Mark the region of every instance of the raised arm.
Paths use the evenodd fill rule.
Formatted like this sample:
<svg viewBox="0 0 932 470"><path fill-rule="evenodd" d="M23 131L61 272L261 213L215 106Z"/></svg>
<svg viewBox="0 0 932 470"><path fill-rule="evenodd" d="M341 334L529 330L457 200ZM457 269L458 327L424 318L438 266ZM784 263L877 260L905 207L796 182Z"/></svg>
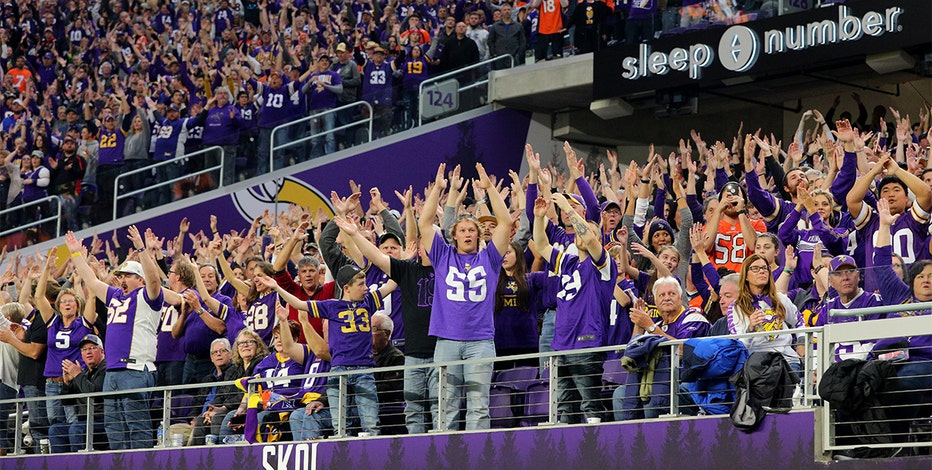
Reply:
<svg viewBox="0 0 932 470"><path fill-rule="evenodd" d="M295 341L291 333L289 325L288 309L278 304L276 307L275 314L279 321L280 329L280 338L282 342L283 352L288 355L291 359L300 364L304 364L305 360L305 350L303 346Z"/></svg>
<svg viewBox="0 0 932 470"><path fill-rule="evenodd" d="M145 275L145 281L146 295L149 300L153 300L159 298L162 292L161 276L162 272L157 263L153 255L154 252L161 249L161 243L151 229L147 229L145 235L145 249L141 250L139 254L139 258ZM137 238L139 234L135 226L129 226L129 233L135 232ZM140 248L134 239L134 246Z"/></svg>
<svg viewBox="0 0 932 470"><path fill-rule="evenodd" d="M495 188L481 163L476 165L476 167L479 177L478 185L485 190L495 217L497 221L497 225L492 234L491 240L498 252L503 255L508 247L513 222L507 207L501 195Z"/></svg>
<svg viewBox="0 0 932 470"><path fill-rule="evenodd" d="M71 254L71 259L77 273L82 278L89 289L96 296L102 300L106 301L109 286L104 282L98 279L94 271L87 262L84 248L80 241L75 236L73 232L69 231L65 235L64 239Z"/></svg>
<svg viewBox="0 0 932 470"><path fill-rule="evenodd" d="M579 216L566 199L561 193L553 193L552 198L553 202L559 207L569 219L575 230L576 239L575 242L577 246L583 246L593 259L601 259L603 252L602 240L598 230L593 230L588 221Z"/></svg>
<svg viewBox="0 0 932 470"><path fill-rule="evenodd" d="M281 298L286 301L289 305L297 310L307 312L308 310L308 302L299 299L295 296L289 293L279 286L277 282L272 278L262 275L254 275L254 281L265 286L276 290Z"/></svg>
<svg viewBox="0 0 932 470"><path fill-rule="evenodd" d="M382 252L360 233L355 224L341 215L333 220L340 229L346 239L351 239L356 245L364 257L381 270L390 276L390 266L391 264L390 257Z"/></svg>
<svg viewBox="0 0 932 470"><path fill-rule="evenodd" d="M427 195L423 205L418 225L421 237L421 243L427 253L430 253L435 233L433 222L438 208L440 193L446 187L447 183L445 176L445 164L441 162L436 174L434 184Z"/></svg>
<svg viewBox="0 0 932 470"><path fill-rule="evenodd" d="M51 267L50 264L53 256L48 256L43 266L43 269L38 281L35 294L35 306L39 311L42 318L43 322L48 323L55 313L52 306L46 297L47 284Z"/></svg>
<svg viewBox="0 0 932 470"><path fill-rule="evenodd" d="M533 227L533 236L532 241L541 257L548 262L551 258L553 248L549 241L546 231L546 224L545 217L550 203L544 197L540 196L534 201L533 212L535 217L535 221Z"/></svg>

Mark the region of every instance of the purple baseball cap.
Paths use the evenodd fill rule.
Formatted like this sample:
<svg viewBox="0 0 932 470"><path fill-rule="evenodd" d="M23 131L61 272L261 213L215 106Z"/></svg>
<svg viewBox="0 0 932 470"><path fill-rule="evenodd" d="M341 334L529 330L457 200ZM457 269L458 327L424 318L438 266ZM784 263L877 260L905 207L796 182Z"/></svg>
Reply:
<svg viewBox="0 0 932 470"><path fill-rule="evenodd" d="M839 255L831 259L829 266L831 271L837 271L843 266L849 266L855 269L857 268L855 261L851 256L847 255Z"/></svg>

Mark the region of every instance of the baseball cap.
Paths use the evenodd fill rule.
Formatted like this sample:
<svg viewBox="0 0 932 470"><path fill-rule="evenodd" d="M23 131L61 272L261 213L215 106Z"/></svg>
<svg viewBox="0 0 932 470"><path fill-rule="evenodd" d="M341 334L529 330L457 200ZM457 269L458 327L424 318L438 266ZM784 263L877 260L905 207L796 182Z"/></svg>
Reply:
<svg viewBox="0 0 932 470"><path fill-rule="evenodd" d="M386 50L384 48L380 47L376 47L373 53L378 53L385 54L386 52Z"/></svg>
<svg viewBox="0 0 932 470"><path fill-rule="evenodd" d="M93 334L85 335L78 345L79 348L88 343L92 343L102 349L104 348L103 342L99 336Z"/></svg>
<svg viewBox="0 0 932 470"><path fill-rule="evenodd" d="M31 154L32 157L44 158L44 152L43 152L40 150L34 150Z"/></svg>
<svg viewBox="0 0 932 470"><path fill-rule="evenodd" d="M332 60L330 56L328 54L324 53L317 58L318 61L326 59L328 62L332 62Z"/></svg>
<svg viewBox="0 0 932 470"><path fill-rule="evenodd" d="M354 277L359 273L362 272L359 268L353 265L345 265L338 270L336 277L336 281L338 285L342 288Z"/></svg>
<svg viewBox="0 0 932 470"><path fill-rule="evenodd" d="M139 276L144 277L143 269L140 263L135 261L126 261L114 272L117 273L134 274Z"/></svg>
<svg viewBox="0 0 932 470"><path fill-rule="evenodd" d="M575 202L582 206L583 209L586 209L586 204L583 199L582 196L574 193L569 193L565 195L570 203L571 202L572 203L575 199Z"/></svg>
<svg viewBox="0 0 932 470"><path fill-rule="evenodd" d="M366 43L365 48L366 49L378 48L380 46L374 41L370 41Z"/></svg>
<svg viewBox="0 0 932 470"><path fill-rule="evenodd" d="M857 268L855 261L851 256L847 255L838 255L830 260L830 271L837 271L843 266L849 265L852 268Z"/></svg>
<svg viewBox="0 0 932 470"><path fill-rule="evenodd" d="M402 240L400 238L397 234L387 231L381 235L378 239L378 246L380 246L386 241L390 239L394 239L399 245L403 246Z"/></svg>
<svg viewBox="0 0 932 470"><path fill-rule="evenodd" d="M50 52L46 52L43 57L49 59L54 58L54 55Z"/></svg>
<svg viewBox="0 0 932 470"><path fill-rule="evenodd" d="M17 98L12 103L20 106L24 106L24 104L22 100Z"/></svg>
<svg viewBox="0 0 932 470"><path fill-rule="evenodd" d="M490 222L491 223L497 223L497 218L493 216L487 215L485 215L478 218L478 222L481 224L482 223Z"/></svg>
<svg viewBox="0 0 932 470"><path fill-rule="evenodd" d="M613 207L618 209L621 210L620 206L617 202L608 200L604 202L603 202L600 207L600 212L605 212L608 208Z"/></svg>
<svg viewBox="0 0 932 470"><path fill-rule="evenodd" d="M344 52L348 49L347 48L346 44L341 42L337 45L336 50L338 52Z"/></svg>
<svg viewBox="0 0 932 470"><path fill-rule="evenodd" d="M169 107L170 110L180 111L180 110L179 106L175 104L171 104Z"/></svg>
<svg viewBox="0 0 932 470"><path fill-rule="evenodd" d="M103 116L103 120L106 121L106 120L115 119L114 115L110 113L108 113Z"/></svg>

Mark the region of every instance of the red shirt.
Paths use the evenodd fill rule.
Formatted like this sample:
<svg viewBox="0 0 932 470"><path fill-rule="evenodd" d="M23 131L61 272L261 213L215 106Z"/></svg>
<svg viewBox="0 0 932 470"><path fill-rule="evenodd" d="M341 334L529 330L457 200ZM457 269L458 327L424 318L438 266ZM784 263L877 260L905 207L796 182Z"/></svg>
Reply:
<svg viewBox="0 0 932 470"><path fill-rule="evenodd" d="M275 275L275 280L284 290L302 300L313 300L317 301L334 299L335 290L335 282L332 281L324 284L318 284L317 290L312 295L308 295L304 288L298 283L294 279L287 270ZM309 317L310 323L319 334L323 337L322 319ZM300 323L298 319L298 311L289 305L289 319ZM307 343L302 330L298 342Z"/></svg>

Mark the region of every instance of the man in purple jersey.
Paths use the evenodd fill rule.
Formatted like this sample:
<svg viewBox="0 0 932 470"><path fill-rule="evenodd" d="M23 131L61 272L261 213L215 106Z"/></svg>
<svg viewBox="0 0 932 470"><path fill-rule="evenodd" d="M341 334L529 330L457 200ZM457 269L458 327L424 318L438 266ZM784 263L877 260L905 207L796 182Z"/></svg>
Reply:
<svg viewBox="0 0 932 470"><path fill-rule="evenodd" d="M448 184L444 176L445 164L440 164L435 179L435 184L426 198L418 225L422 236L421 243L435 269L434 302L428 334L438 337L434 355L434 362L443 362L476 359L491 359L495 357L493 312L495 296L487 294L497 285L504 253L508 246L512 223L511 216L501 196L495 188L481 164L475 165L479 176L478 187L486 190L494 215L499 220L490 243L481 251L479 245L481 231L477 220L469 215L454 222L451 235L453 247L434 229L432 214L437 212L440 193ZM439 413L440 429L458 430L459 405L464 388L467 401L466 430L485 429L490 428L489 409L489 396L493 361L480 364L447 367L447 387L443 390L445 407Z"/></svg>
<svg viewBox="0 0 932 470"><path fill-rule="evenodd" d="M182 339L174 337L173 332L175 325L180 322L180 298L173 303L167 295L161 311L161 316L157 336L156 371L156 382L157 386L176 385L182 385L184 376L184 367L186 356ZM168 272L168 288L165 292L176 292L181 293L194 286L198 275L193 265L179 261L172 264Z"/></svg>
<svg viewBox="0 0 932 470"><path fill-rule="evenodd" d="M340 75L337 71L330 71L331 59L329 55L323 53L317 60L316 71L312 73L302 88L302 93L310 93L310 115L320 114L335 108L339 97L343 91L343 87ZM336 114L332 113L327 113L311 121L311 135L323 132L328 132L324 137L325 145L321 148L321 137L316 137L311 140L311 157L331 154L336 150L335 135L331 130L335 127Z"/></svg>
<svg viewBox="0 0 932 470"><path fill-rule="evenodd" d="M880 221L877 212L863 202L870 186L879 175L884 175L877 185L879 199L887 199L891 214L898 215L891 228L893 252L903 258L904 263L911 264L917 260L929 257L929 250L924 238L928 230L932 205L932 190L918 177L898 166L894 160L887 156L879 161L872 169L855 181L854 185L847 195L847 206L858 231L858 245L865 248L865 267L869 268L875 266L872 257ZM865 288L872 291L879 286L875 270L869 269L865 272ZM844 142L847 149L854 137L854 132L849 129L839 128L838 137L839 141ZM910 204L909 192L915 194L915 200Z"/></svg>
<svg viewBox="0 0 932 470"><path fill-rule="evenodd" d="M642 335L658 335L668 340L693 338L706 336L711 326L699 309L684 307L682 286L676 278L668 276L657 279L653 286L653 294L660 318L655 320L646 312L646 305L643 299L637 299L629 314L634 327L632 343ZM655 366L653 380L649 383L651 390L649 398L645 401L641 396L642 378L640 373L629 373L627 383L614 393L615 414L625 420L647 418L655 418L670 410L670 376L673 366L679 367L670 362L670 354L664 351L658 364ZM668 346L657 346L668 350Z"/></svg>
<svg viewBox="0 0 932 470"><path fill-rule="evenodd" d="M220 146L223 150L223 175L222 179L223 185L228 185L233 183L235 176L235 162L238 156L238 144L240 140L240 130L244 122L239 112L230 102L229 90L225 87L221 87L216 90L215 95L207 101L204 119L204 127L202 142L205 147ZM218 165L216 154L210 152L206 163L207 167Z"/></svg>
<svg viewBox="0 0 932 470"><path fill-rule="evenodd" d="M111 219L112 213L111 209L113 204L114 188L115 180L122 170L124 163L124 144L126 133L117 123L123 121L124 116L121 114L118 118L108 112L103 119L103 126L99 132L98 139L99 145L97 174L96 179L99 198L98 203L101 210L94 211L94 223L102 223Z"/></svg>
<svg viewBox="0 0 932 470"><path fill-rule="evenodd" d="M163 299L159 268L152 252L161 249L161 244L151 230L146 231L145 243L136 226L129 226L129 237L139 255L140 262L128 261L115 272L122 288L112 287L99 279L84 257L81 241L70 231L64 237L70 251L75 268L89 289L108 306L105 351L108 360L104 391L111 393L105 400L104 422L111 450L153 447L152 421L149 412L149 393L118 394L122 390L142 389L154 386L156 335Z"/></svg>
<svg viewBox="0 0 932 470"><path fill-rule="evenodd" d="M247 82L255 88L262 101L262 106L258 123L259 131L259 145L257 174L264 174L272 170L283 168L284 160L282 151L275 153L274 168L269 168L269 159L272 143L272 130L279 125L288 121L287 110L289 103L296 91L294 82L289 82L278 70L273 70L270 74L266 83L262 83L252 79ZM281 145L286 132L280 132L281 135L276 135L276 145ZM249 71L243 67L243 74L248 77Z"/></svg>
<svg viewBox="0 0 932 470"><path fill-rule="evenodd" d="M386 61L386 50L380 47L376 47L368 61L364 64L362 72L362 94L361 99L372 105L373 109L373 138L385 136L390 133L392 106L392 94L394 66L394 62Z"/></svg>
<svg viewBox="0 0 932 470"><path fill-rule="evenodd" d="M543 258L548 259L554 273L561 276L560 289L557 295L557 309L552 346L554 350L561 351L599 347L604 345L604 338L617 268L602 246L601 232L596 224L584 220L570 205L563 194L552 194L552 200L568 217L575 230L578 255L568 254L550 245L545 230L545 217L550 203L543 197L538 197L535 203L534 244ZM560 357L558 370L559 420L563 423L577 423L581 421L579 412L583 412L586 419L594 418L601 419L603 411L600 388L604 353L582 353Z"/></svg>

